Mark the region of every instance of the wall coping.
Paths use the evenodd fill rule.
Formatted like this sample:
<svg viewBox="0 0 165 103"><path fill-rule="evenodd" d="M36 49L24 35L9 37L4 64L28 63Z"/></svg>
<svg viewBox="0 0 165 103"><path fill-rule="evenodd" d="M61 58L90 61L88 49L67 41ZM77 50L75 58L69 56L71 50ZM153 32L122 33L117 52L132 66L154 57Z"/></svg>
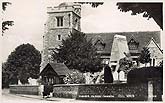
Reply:
<svg viewBox="0 0 165 103"><path fill-rule="evenodd" d="M124 83L106 83L102 84L61 84L53 85L54 87L67 86L93 86L96 85L94 86L107 85L130 85L132 84Z"/></svg>
<svg viewBox="0 0 165 103"><path fill-rule="evenodd" d="M38 87L40 85L9 85L9 87Z"/></svg>

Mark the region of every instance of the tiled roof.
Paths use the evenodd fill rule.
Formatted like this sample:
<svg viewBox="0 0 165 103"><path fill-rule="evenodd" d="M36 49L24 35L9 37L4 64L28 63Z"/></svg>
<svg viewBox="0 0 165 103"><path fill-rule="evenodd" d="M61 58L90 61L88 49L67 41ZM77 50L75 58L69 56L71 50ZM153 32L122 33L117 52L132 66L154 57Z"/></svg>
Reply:
<svg viewBox="0 0 165 103"><path fill-rule="evenodd" d="M70 71L65 64L61 63L48 63L41 72L40 74L43 74L43 71L46 69L47 65L50 65L57 74L57 75L62 76L60 75L64 75L64 76L70 72Z"/></svg>
<svg viewBox="0 0 165 103"><path fill-rule="evenodd" d="M113 41L114 35L122 35L126 36L127 40L128 43L132 38L137 40L134 41L139 42L138 52L139 50L140 52L142 48L147 45L147 44L152 38L154 39L156 43L160 45L160 31L147 31L145 32L120 32L104 33L85 33L88 39L92 39L92 41L96 41L97 37L99 40L101 37L101 41L102 41L106 44L104 50L100 52L105 53L110 53L111 51Z"/></svg>

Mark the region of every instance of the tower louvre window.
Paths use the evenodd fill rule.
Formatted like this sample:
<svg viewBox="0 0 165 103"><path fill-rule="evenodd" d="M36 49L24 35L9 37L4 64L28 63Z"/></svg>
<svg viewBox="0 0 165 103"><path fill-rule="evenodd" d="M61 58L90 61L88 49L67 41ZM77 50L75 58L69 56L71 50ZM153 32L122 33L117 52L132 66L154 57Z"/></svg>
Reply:
<svg viewBox="0 0 165 103"><path fill-rule="evenodd" d="M62 39L61 35L57 35L57 40L60 40L58 41L62 40Z"/></svg>
<svg viewBox="0 0 165 103"><path fill-rule="evenodd" d="M63 26L63 16L59 17L55 17L57 18L57 26L60 27L58 26Z"/></svg>

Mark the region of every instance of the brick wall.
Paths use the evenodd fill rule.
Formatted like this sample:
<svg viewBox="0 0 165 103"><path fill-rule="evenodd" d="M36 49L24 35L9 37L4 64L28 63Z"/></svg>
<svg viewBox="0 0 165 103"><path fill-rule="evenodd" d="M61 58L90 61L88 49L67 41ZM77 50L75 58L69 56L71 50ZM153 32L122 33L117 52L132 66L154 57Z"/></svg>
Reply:
<svg viewBox="0 0 165 103"><path fill-rule="evenodd" d="M72 84L74 85L70 84L70 85L63 84L59 85L54 85L53 91L53 95L54 97L67 98L76 98L77 97L78 89L79 85L77 84Z"/></svg>
<svg viewBox="0 0 165 103"><path fill-rule="evenodd" d="M38 95L39 91L39 89L37 85L36 86L26 85L10 85L10 93L15 94L23 94L34 95Z"/></svg>
<svg viewBox="0 0 165 103"><path fill-rule="evenodd" d="M147 84L129 85L131 84L123 83L125 84L121 83L123 84L104 84L88 85L80 85L78 93L77 99L94 100L105 100L118 101L123 100L124 102L124 100L128 101L132 100L137 101L135 100L140 101L146 101L148 98L148 93L147 86L148 88Z"/></svg>

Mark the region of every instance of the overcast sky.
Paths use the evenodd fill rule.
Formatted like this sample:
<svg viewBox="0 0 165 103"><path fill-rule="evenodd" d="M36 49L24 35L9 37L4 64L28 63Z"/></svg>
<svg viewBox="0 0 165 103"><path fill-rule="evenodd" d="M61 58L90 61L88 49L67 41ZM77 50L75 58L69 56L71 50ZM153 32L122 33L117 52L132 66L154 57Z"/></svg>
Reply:
<svg viewBox="0 0 165 103"><path fill-rule="evenodd" d="M3 19L9 20L13 20L14 22L14 26L10 27L10 29L4 33L2 44L3 42L2 60L5 61L10 53L18 46L21 44L25 43L29 43L35 46L38 50L42 51L42 37L44 33L44 24L47 18L46 9L47 6L56 6L60 4L59 0L10 0L13 4L8 6L6 11L4 12ZM117 9L116 2L109 0L107 3L107 0L106 0L103 5L98 6L97 8L93 8L89 5L82 5L82 9L81 16L82 14L81 23L81 30L84 32L118 32L143 31L160 31L160 29L153 19L148 20L140 15L133 16L129 13L131 12L125 13L121 12Z"/></svg>

